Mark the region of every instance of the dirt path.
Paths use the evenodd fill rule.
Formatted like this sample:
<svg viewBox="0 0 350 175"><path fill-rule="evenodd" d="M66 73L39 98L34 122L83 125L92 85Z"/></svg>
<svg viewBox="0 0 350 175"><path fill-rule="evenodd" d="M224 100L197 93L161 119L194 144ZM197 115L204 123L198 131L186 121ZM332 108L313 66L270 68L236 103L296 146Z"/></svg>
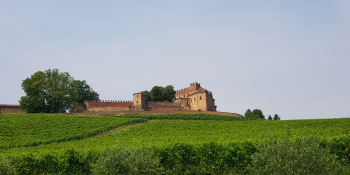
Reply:
<svg viewBox="0 0 350 175"><path fill-rule="evenodd" d="M135 127L139 125L143 125L145 123L133 123L135 124L126 125L112 129L110 130L97 135L91 136L93 137L85 138L87 139L91 138L100 137L111 134L122 131L129 131L130 128ZM147 122L151 122L153 121L149 121Z"/></svg>

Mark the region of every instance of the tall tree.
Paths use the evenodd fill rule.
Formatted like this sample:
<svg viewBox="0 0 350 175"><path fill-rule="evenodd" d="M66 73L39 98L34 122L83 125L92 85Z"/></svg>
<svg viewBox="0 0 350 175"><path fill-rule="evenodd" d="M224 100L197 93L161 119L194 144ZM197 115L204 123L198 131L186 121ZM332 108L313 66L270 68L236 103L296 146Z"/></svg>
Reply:
<svg viewBox="0 0 350 175"><path fill-rule="evenodd" d="M245 111L245 116L246 118L250 118L252 115L252 113L250 109L247 109L246 113Z"/></svg>
<svg viewBox="0 0 350 175"><path fill-rule="evenodd" d="M271 114L270 116L269 114L268 120L272 120Z"/></svg>
<svg viewBox="0 0 350 175"><path fill-rule="evenodd" d="M162 99L163 95L163 87L159 86L154 86L150 92L151 101L162 101L163 97Z"/></svg>
<svg viewBox="0 0 350 175"><path fill-rule="evenodd" d="M280 118L276 113L273 119L274 120L280 120Z"/></svg>
<svg viewBox="0 0 350 175"><path fill-rule="evenodd" d="M164 89L163 87L162 100L168 102L172 102L175 97L176 91L175 91L173 86L171 85L166 86Z"/></svg>
<svg viewBox="0 0 350 175"><path fill-rule="evenodd" d="M252 111L252 115L261 119L265 119L265 116L264 116L262 111L259 109L255 109Z"/></svg>
<svg viewBox="0 0 350 175"><path fill-rule="evenodd" d="M94 100L98 101L99 99L99 94L91 89L89 85L87 84L85 80L81 81L79 80L75 80L72 82L72 86L75 92L74 91L75 96L76 94L75 99L77 103L82 103L87 100Z"/></svg>
<svg viewBox="0 0 350 175"><path fill-rule="evenodd" d="M145 94L145 101L153 101L151 99L150 92L146 90L141 92Z"/></svg>
<svg viewBox="0 0 350 175"><path fill-rule="evenodd" d="M89 86L83 81L74 80L68 73L64 72L60 73L59 70L55 69L51 70L49 69L43 72L39 71L33 74L30 78L26 78L22 83L22 88L26 94L26 96L22 96L19 102L21 109L25 110L29 113L37 113L41 112L48 113L64 113L72 108L74 104L81 102L90 98L98 98L98 94L96 92L94 93L88 92Z"/></svg>

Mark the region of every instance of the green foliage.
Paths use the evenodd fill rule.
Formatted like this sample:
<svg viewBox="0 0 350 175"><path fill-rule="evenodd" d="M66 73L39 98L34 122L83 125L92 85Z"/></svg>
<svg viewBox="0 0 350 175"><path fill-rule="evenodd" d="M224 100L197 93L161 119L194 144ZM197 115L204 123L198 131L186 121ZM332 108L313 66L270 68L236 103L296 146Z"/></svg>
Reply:
<svg viewBox="0 0 350 175"><path fill-rule="evenodd" d="M249 118L253 119L251 118L261 119L265 119L265 116L264 116L262 111L259 109L255 109L252 111L249 109L248 109L245 114L246 119L247 118Z"/></svg>
<svg viewBox="0 0 350 175"><path fill-rule="evenodd" d="M16 174L16 172L14 168L8 160L1 157L0 158L0 175L12 175Z"/></svg>
<svg viewBox="0 0 350 175"><path fill-rule="evenodd" d="M175 91L173 86L171 85L166 86L164 89L163 87L162 94L162 101L170 102L174 102L173 101L175 97L176 91Z"/></svg>
<svg viewBox="0 0 350 175"><path fill-rule="evenodd" d="M117 127L129 124L142 122L144 120L135 118L133 119L109 117L83 116L57 115L45 114L4 114L0 116L0 136L1 140L0 144L0 148L6 148L26 146L36 146L41 144L45 144L72 140L86 138Z"/></svg>
<svg viewBox="0 0 350 175"><path fill-rule="evenodd" d="M166 147L156 148L156 153L160 160L160 165L165 168L167 174L225 174L231 172L238 172L242 173L245 172L245 169L251 160L251 156L256 152L256 148L253 144L249 142L243 143L234 143L226 145L215 143L217 142L208 142L210 143L195 144L177 143L172 146Z"/></svg>
<svg viewBox="0 0 350 175"><path fill-rule="evenodd" d="M84 103L85 100L94 100L99 101L99 94L94 91L90 91L90 87L86 82L85 80L82 81L78 80L74 80L72 83L72 85L74 92L75 97L74 98L77 103Z"/></svg>
<svg viewBox="0 0 350 175"><path fill-rule="evenodd" d="M150 92L146 91L143 91L144 94L145 92L146 100L147 101L161 101L172 102L175 97L176 91L175 91L173 86L171 85L169 85L165 87L158 86L154 86Z"/></svg>
<svg viewBox="0 0 350 175"><path fill-rule="evenodd" d="M146 90L141 92L145 94L145 101L151 101L151 99L150 92Z"/></svg>
<svg viewBox="0 0 350 175"><path fill-rule="evenodd" d="M264 119L265 119L265 116L264 116L262 111L259 109L255 109L252 111L252 115L255 116L257 116L257 118ZM255 118L254 116L253 118Z"/></svg>
<svg viewBox="0 0 350 175"><path fill-rule="evenodd" d="M58 156L54 156L50 154L45 155L40 157L36 157L32 155L32 154L14 158L14 164L18 174L28 175L35 174L74 174L90 174L90 166L88 157L84 157L83 155L72 149L65 151L63 155Z"/></svg>
<svg viewBox="0 0 350 175"><path fill-rule="evenodd" d="M272 120L271 114L270 116L269 114L268 120Z"/></svg>
<svg viewBox="0 0 350 175"><path fill-rule="evenodd" d="M32 147L5 149L0 149L0 154L7 155L16 155L32 153L39 154L45 154L53 152L58 152L62 149L68 149L73 148L79 152L83 152L87 150L103 150L107 147L113 147L117 142L126 147L142 146L147 147L158 147L169 146L178 143L184 143L199 144L211 142L216 142L219 144L227 144L241 142L252 142L256 144L265 141L269 131L276 133L275 137L280 137L286 134L286 124L290 128L294 128L290 131L294 138L303 138L309 135L318 134L320 138L326 145L330 145L334 144L333 149L342 148L346 145L346 139L350 139L348 129L350 122L350 118L343 118L341 119L328 119L306 120L287 120L279 121L261 120L239 121L225 121L203 120L161 120L149 122L133 127L126 131L107 134L102 137L95 137L87 139L66 142L54 143ZM343 158L349 155L349 151L339 151L339 154L344 154ZM342 138L339 142L333 141L336 138ZM43 136L43 131L39 133ZM14 127L12 131L17 130ZM30 135L26 135L28 138Z"/></svg>
<svg viewBox="0 0 350 175"><path fill-rule="evenodd" d="M343 174L344 170L340 163L336 161L336 156L329 153L327 149L320 147L320 141L314 137L310 137L302 139L293 139L287 135L287 136L281 139L277 139L272 137L267 142L262 145L257 153L252 156L252 164L248 168L251 174L294 174L322 174L326 175L331 174Z"/></svg>
<svg viewBox="0 0 350 175"><path fill-rule="evenodd" d="M90 88L85 81L74 80L66 71L61 73L56 69L51 70L49 69L43 72L39 71L33 74L30 78L26 78L22 83L22 88L26 94L26 96L22 96L19 102L21 109L25 109L27 113L64 113L67 111L72 109L73 105L77 103L81 103L85 100L97 100L99 95L95 92L90 92L89 89Z"/></svg>
<svg viewBox="0 0 350 175"><path fill-rule="evenodd" d="M281 119L276 113L273 119L274 120L280 120Z"/></svg>
<svg viewBox="0 0 350 175"><path fill-rule="evenodd" d="M252 113L250 109L246 109L248 110L246 111L244 116L247 118L251 118Z"/></svg>
<svg viewBox="0 0 350 175"><path fill-rule="evenodd" d="M159 165L159 161L157 157L153 153L150 149L126 149L116 148L114 149L107 149L97 161L97 162L92 165L92 172L95 174L108 174L112 175L117 174L129 174L134 175L141 174L139 175L148 174L158 174L157 171Z"/></svg>
<svg viewBox="0 0 350 175"><path fill-rule="evenodd" d="M26 147L0 148L0 155L12 161L15 167L22 167L20 171L37 172L41 174L68 174L72 172L80 175L90 161L89 156L91 151L93 165L101 156L101 151L105 151L107 147L111 149L123 147L124 152L126 147L132 152L141 148L154 151L159 159L159 166L156 170L164 174L216 174L235 173L242 174L247 173L246 166L252 161L251 157L258 149L257 145L263 145L270 142L266 138L270 136L277 139L289 133L291 140L302 140L316 133L321 141L321 147L326 148L333 154L337 155L342 164L349 164L350 156L347 142L350 138L349 132L350 118L332 119L275 121L267 120L255 120L227 121L201 120L213 116L187 114L167 115L160 114L160 119L171 118L176 119L187 118L187 120L156 120L137 125L124 127L113 132L105 132L110 130L101 130L104 134L94 137L52 143ZM86 116L75 116L47 115L20 114L15 115L3 114L0 117L0 132L7 126L13 126L6 129L6 133L0 134L0 144L7 143L7 138L14 137L20 143L24 140L33 138L39 140L59 137L65 134L75 133L79 135L86 130L85 125L94 127L90 128L106 127L109 119L110 122L126 120L126 124L131 124L135 121L142 121L143 116L156 118L157 115L124 115L120 117ZM55 132L48 130L56 125L61 126L60 122L67 127L56 128ZM46 117L50 120L50 116L56 116L58 120L45 121ZM68 153L72 148L75 152L70 159ZM174 149L175 168L173 168L172 154ZM24 137L16 137L20 134L19 130ZM28 123L27 127L20 122ZM52 135L45 135L45 133L52 133ZM78 127L77 123L83 123ZM76 129L82 126L82 130ZM79 167L73 169L75 165ZM45 166L45 170L40 169ZM197 120L188 120L192 118ZM24 117L28 117L27 121Z"/></svg>

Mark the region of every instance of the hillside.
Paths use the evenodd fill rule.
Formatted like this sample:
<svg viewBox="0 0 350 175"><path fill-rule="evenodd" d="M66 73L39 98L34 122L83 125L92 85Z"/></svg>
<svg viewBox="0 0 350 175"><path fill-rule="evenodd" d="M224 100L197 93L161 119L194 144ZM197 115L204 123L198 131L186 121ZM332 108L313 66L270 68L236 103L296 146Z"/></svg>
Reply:
<svg viewBox="0 0 350 175"><path fill-rule="evenodd" d="M238 118L230 116L221 116L210 114L166 114L138 115L132 114L117 116L113 115L107 116L80 116L37 114L30 115L28 114L5 115L3 113L0 117L0 125L2 129L0 132L1 145L0 152L0 157L15 157L19 158L31 154L38 159L49 155L57 157L64 157L68 150L74 150L85 156L92 154L95 161L101 153L108 148L124 148L132 149L145 148L158 150L168 152L162 156L171 157L171 148L177 147L178 144L193 145L193 151L203 149L207 149L205 145L215 144L214 148L223 151L233 149L239 149L249 156L256 151L255 147L264 142L269 138L277 138L289 135L294 139L302 139L311 135L316 136L322 140L323 145L342 158L349 160L350 155L347 155L346 144L346 140L349 140L350 118L331 119L275 121L263 120L247 120L244 118ZM242 146L233 146L237 144Z"/></svg>

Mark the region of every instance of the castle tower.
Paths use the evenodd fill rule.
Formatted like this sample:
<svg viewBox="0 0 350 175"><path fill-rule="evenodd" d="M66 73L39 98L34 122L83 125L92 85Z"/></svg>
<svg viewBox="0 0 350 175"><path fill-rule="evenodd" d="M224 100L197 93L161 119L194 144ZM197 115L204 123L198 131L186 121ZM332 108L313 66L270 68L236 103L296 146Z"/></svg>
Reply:
<svg viewBox="0 0 350 175"><path fill-rule="evenodd" d="M136 93L133 94L134 108L136 110L144 110L145 108L145 100L146 98L144 93L140 92Z"/></svg>

